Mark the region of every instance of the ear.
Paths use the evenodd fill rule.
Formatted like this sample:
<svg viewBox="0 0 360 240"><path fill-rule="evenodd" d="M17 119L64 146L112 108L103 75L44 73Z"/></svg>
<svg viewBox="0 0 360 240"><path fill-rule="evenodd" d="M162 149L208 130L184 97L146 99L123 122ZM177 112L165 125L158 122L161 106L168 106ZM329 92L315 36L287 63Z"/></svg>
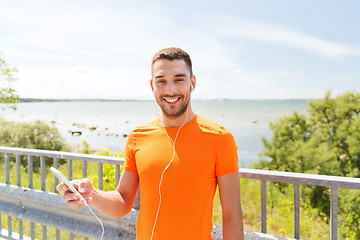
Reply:
<svg viewBox="0 0 360 240"><path fill-rule="evenodd" d="M154 90L153 79L150 79L150 85L153 92L154 92Z"/></svg>
<svg viewBox="0 0 360 240"><path fill-rule="evenodd" d="M191 92L195 89L196 85L196 78L194 74L191 78Z"/></svg>

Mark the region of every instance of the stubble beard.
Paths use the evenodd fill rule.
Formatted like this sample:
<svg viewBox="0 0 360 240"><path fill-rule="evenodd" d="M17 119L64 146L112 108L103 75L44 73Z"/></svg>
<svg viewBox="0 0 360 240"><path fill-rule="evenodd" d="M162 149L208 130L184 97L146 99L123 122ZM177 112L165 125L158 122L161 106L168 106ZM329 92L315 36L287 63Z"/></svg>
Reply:
<svg viewBox="0 0 360 240"><path fill-rule="evenodd" d="M189 94L185 99L185 96L181 94L174 96L177 96L181 98L180 101L182 101L182 103L178 103L178 105L174 106L169 106L165 103L164 102L163 98L165 97L169 97L168 95L164 95L160 97L157 101L158 104L165 116L170 119L175 119L181 116L186 112L188 105L190 101L190 92Z"/></svg>

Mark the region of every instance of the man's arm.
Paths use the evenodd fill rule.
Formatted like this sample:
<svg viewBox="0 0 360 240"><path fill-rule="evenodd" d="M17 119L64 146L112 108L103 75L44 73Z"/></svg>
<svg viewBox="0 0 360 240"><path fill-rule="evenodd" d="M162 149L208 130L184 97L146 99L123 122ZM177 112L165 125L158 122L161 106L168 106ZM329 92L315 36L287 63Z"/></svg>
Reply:
<svg viewBox="0 0 360 240"><path fill-rule="evenodd" d="M131 211L136 195L138 187L139 182L138 175L124 170L120 178L120 180L116 190L107 192L99 190L93 187L92 183L88 179L84 179L71 181L74 186L81 194L86 200L90 204L103 214L110 217L123 217ZM78 209L84 207L85 205L77 195L69 191L68 187L64 184L60 184L56 187L58 191L64 191L63 197L69 207L74 209Z"/></svg>
<svg viewBox="0 0 360 240"><path fill-rule="evenodd" d="M240 198L240 181L239 177L238 172L230 174L226 175L217 177L218 184L219 188L220 199L222 208L223 226L223 240L244 240L243 219Z"/></svg>

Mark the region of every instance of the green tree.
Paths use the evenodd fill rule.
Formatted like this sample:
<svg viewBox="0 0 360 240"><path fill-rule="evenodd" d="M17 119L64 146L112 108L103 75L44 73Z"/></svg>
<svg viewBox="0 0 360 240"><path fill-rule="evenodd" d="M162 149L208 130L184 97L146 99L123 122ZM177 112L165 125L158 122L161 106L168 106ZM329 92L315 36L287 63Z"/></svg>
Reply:
<svg viewBox="0 0 360 240"><path fill-rule="evenodd" d="M360 94L356 92L347 92L342 95L332 98L330 92L322 99L309 102L309 107L306 114L300 114L296 112L288 116L282 118L273 123L270 123L270 127L273 132L273 136L270 140L263 138L265 149L260 155L262 158L256 166L257 168L282 171L308 173L349 177L360 177ZM349 213L349 208L356 212L343 217L345 221L341 229L343 236L346 236L349 231L355 232L358 239L360 236L360 228L358 223L354 230L354 222L360 223L360 208L351 207L351 205L360 206L360 198L351 197L351 202L349 194L340 194L339 199L340 205L342 212ZM330 192L325 187L304 186L302 195L310 201L310 205L318 210L327 220L329 215L329 197ZM277 185L281 188L285 186L281 184Z"/></svg>
<svg viewBox="0 0 360 240"><path fill-rule="evenodd" d="M12 68L7 65L0 52L0 103L2 110L6 106L16 110L16 108L15 104L19 102L19 96L16 92L15 89L11 88L11 84L15 81L17 80L16 75L19 71L15 68Z"/></svg>
<svg viewBox="0 0 360 240"><path fill-rule="evenodd" d="M300 114L295 112L291 115L283 117L274 123L270 123L270 127L273 132L273 136L271 140L263 138L265 149L260 155L267 158L261 160L257 167L267 169L293 172L314 173L328 175L355 177L360 177L360 93L348 92L335 98L331 98L329 93L322 99L309 102L308 114Z"/></svg>

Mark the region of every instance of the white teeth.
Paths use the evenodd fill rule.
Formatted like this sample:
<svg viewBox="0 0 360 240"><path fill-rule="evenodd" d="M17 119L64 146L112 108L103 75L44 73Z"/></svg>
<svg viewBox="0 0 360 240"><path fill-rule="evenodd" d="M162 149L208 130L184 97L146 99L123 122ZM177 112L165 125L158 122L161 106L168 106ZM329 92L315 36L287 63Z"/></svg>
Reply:
<svg viewBox="0 0 360 240"><path fill-rule="evenodd" d="M176 102L179 98L174 98L176 99L165 99L166 101L172 103Z"/></svg>

